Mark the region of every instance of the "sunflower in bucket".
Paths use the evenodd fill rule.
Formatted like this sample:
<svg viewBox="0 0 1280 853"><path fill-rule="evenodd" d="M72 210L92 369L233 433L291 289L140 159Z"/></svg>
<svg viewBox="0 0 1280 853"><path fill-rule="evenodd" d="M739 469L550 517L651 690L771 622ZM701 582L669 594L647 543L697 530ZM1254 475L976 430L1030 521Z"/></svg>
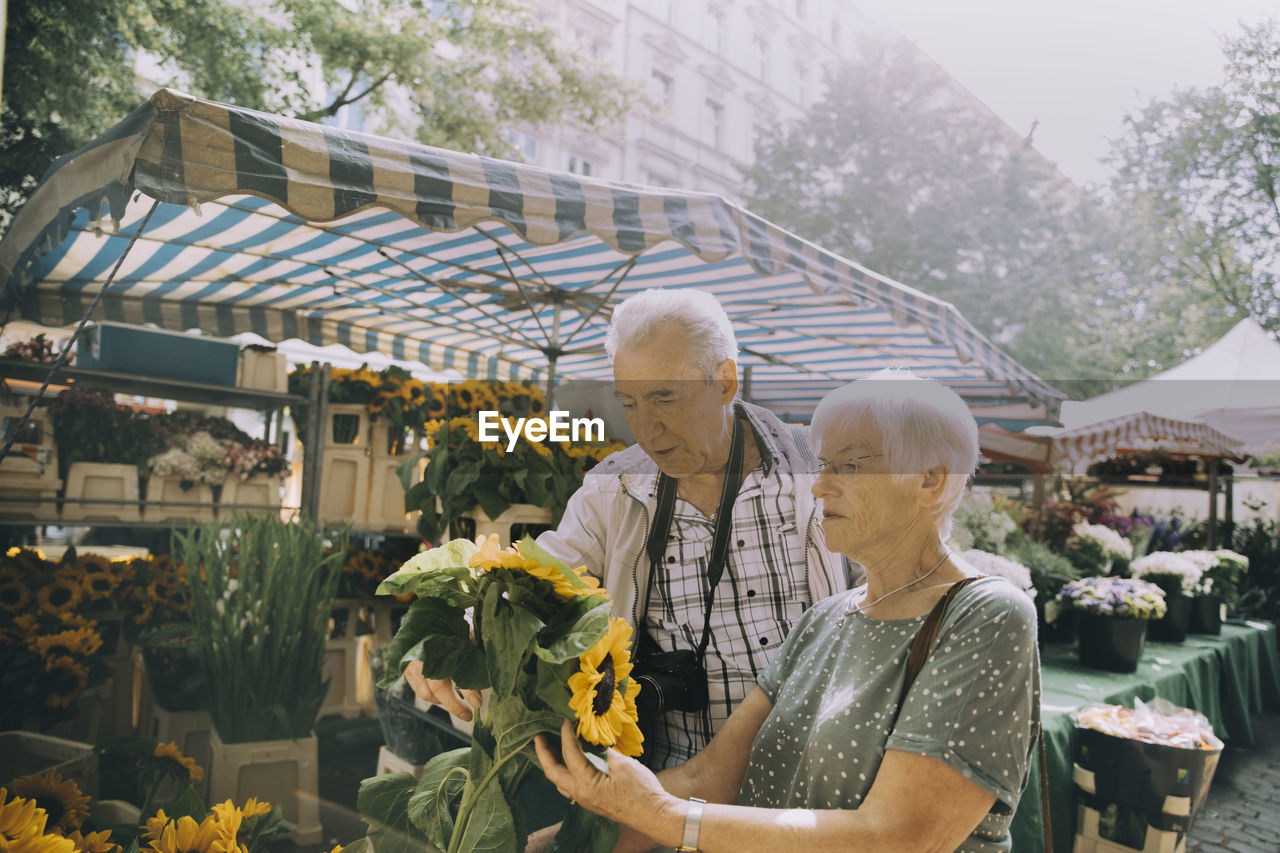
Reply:
<svg viewBox="0 0 1280 853"><path fill-rule="evenodd" d="M412 836L446 853L481 847L523 850L530 823L517 799L523 785L542 776L532 745L539 732L558 733L563 719L573 720L587 753L604 766L608 748L638 756L643 746L634 704L640 686L630 679L630 629L623 620L609 618L610 597L582 567L570 568L526 538L515 547L501 548L496 535L473 542L461 538L415 555L379 586L379 595L413 593L415 598L387 653L389 684L409 661L422 661L427 677L451 677L460 688L489 690L474 726L471 747L438 754L424 767L421 784L406 774L375 777L362 782L359 801L374 846L407 826ZM588 842L606 850L617 826L572 804L556 844L576 850ZM410 795L418 805L408 809Z"/></svg>

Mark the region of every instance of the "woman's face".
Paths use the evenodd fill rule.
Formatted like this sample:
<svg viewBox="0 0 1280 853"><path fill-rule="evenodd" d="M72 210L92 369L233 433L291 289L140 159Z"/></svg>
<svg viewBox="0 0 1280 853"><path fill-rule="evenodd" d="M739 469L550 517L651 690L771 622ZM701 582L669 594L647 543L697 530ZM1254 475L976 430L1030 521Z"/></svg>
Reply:
<svg viewBox="0 0 1280 853"><path fill-rule="evenodd" d="M828 548L856 559L870 548L899 540L902 534L919 524L925 512L917 500L920 477L907 477L896 483L883 452L881 431L865 417L851 429L832 426L815 436L822 468L811 490L821 502L822 521Z"/></svg>

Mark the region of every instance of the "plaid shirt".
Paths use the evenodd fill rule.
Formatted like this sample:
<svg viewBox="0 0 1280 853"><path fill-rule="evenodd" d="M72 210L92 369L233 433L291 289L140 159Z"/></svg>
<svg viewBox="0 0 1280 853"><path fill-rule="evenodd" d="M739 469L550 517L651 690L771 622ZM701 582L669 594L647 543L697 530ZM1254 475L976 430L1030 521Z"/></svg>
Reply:
<svg viewBox="0 0 1280 853"><path fill-rule="evenodd" d="M732 527L725 571L714 593L710 638L704 662L708 675L709 706L706 713L669 712L659 720L655 744L646 744L646 763L656 769L684 762L703 747L755 685L758 673L775 657L787 633L813 601L805 575L805 526L795 518L794 489L808 486L773 461L782 456L767 436L761 438L762 465L747 473L733 508ZM696 649L701 639L708 592L707 567L713 536L714 524L688 502L677 499L664 564L654 573L651 599L645 621L649 634L661 650Z"/></svg>

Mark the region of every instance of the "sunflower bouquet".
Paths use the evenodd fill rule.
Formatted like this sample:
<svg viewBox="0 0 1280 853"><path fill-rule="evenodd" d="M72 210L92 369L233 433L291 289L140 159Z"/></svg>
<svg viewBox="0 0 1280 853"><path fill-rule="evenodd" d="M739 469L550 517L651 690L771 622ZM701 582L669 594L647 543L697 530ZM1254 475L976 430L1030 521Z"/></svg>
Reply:
<svg viewBox="0 0 1280 853"><path fill-rule="evenodd" d="M130 767L142 793L124 801L137 810L110 808L86 795L75 779L64 778L55 771L17 777L0 786L0 849L30 853L260 853L267 853L269 842L292 829L277 806L251 798L241 807L229 800L208 809L191 785L203 778L203 771L194 760L182 754L174 743L161 743L136 737L113 738L94 749L103 760ZM155 796L165 782L175 782L180 792L162 808L154 808ZM132 801L142 800L140 809Z"/></svg>
<svg viewBox="0 0 1280 853"><path fill-rule="evenodd" d="M461 688L491 691L474 724L471 747L438 754L425 765L419 781L405 773L367 778L360 787L357 806L371 829L366 842L373 850L406 840L443 853L483 849L515 853L524 849L532 821L516 800L523 786L542 777L532 744L536 734L559 732L563 719L574 721L588 756L606 771L608 747L637 756L643 747L634 703L640 686L630 678L630 627L622 620L609 618L609 596L581 568L571 569L526 538L517 547L500 550L496 536L474 542L458 539L416 555L380 585L380 594L414 593L416 597L385 656L389 666L380 686L389 686L409 661L421 661L426 677L449 677ZM606 851L617 838L617 825L573 805L551 849Z"/></svg>

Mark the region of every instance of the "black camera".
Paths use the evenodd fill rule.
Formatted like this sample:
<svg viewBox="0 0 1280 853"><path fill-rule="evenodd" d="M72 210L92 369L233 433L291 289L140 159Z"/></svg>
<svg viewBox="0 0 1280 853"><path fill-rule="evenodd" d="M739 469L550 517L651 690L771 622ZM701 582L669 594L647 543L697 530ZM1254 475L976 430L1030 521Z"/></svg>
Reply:
<svg viewBox="0 0 1280 853"><path fill-rule="evenodd" d="M635 661L630 677L642 686L636 700L638 716L651 719L672 710L695 712L704 710L708 704L707 673L697 653L689 649L679 649L671 652L660 652L642 656Z"/></svg>

